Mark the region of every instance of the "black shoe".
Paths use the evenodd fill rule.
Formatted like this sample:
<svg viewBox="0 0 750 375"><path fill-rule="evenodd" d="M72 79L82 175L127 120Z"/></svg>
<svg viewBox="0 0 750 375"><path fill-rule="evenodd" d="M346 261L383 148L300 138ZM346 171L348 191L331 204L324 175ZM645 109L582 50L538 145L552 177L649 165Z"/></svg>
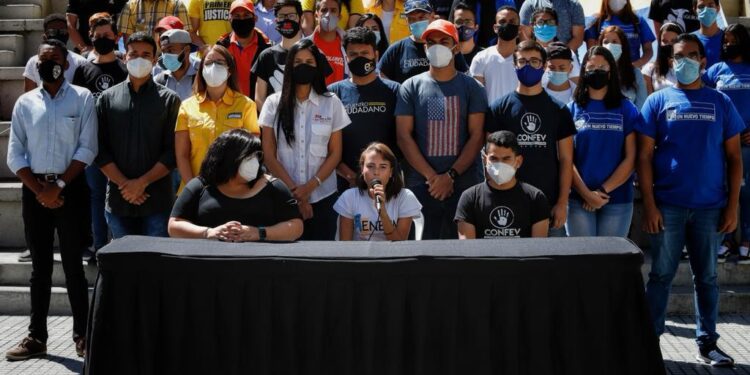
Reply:
<svg viewBox="0 0 750 375"><path fill-rule="evenodd" d="M87 262L89 264L95 264L96 262L96 256L94 250L93 252L91 248L86 248L82 253L82 260Z"/></svg>
<svg viewBox="0 0 750 375"><path fill-rule="evenodd" d="M738 264L750 264L750 254L746 255L739 254L737 261Z"/></svg>
<svg viewBox="0 0 750 375"><path fill-rule="evenodd" d="M703 347L705 348L699 348L699 352L696 356L697 360L715 367L730 367L734 365L734 359L720 349L714 343L714 345Z"/></svg>
<svg viewBox="0 0 750 375"><path fill-rule="evenodd" d="M689 254L685 247L684 249L683 247L680 258L682 260L688 260L689 258Z"/></svg>
<svg viewBox="0 0 750 375"><path fill-rule="evenodd" d="M27 249L20 253L18 258L18 262L31 262L32 260L31 256L30 251L31 250Z"/></svg>

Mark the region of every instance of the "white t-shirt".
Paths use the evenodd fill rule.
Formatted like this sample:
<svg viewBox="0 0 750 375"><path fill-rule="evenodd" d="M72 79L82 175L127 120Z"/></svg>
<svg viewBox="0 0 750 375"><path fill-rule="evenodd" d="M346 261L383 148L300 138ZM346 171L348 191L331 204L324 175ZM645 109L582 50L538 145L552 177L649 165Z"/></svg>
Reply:
<svg viewBox="0 0 750 375"><path fill-rule="evenodd" d="M64 73L64 77L67 82L72 83L77 67L87 62L86 58L72 51L68 51L67 60L69 65L68 69ZM35 82L39 85L42 83L37 67L38 56L34 55L28 60L23 73L23 76Z"/></svg>
<svg viewBox="0 0 750 375"><path fill-rule="evenodd" d="M277 92L268 97L262 108L258 121L259 126L273 129L277 136L277 158L295 184L303 184L314 178L323 163L328 156L328 145L331 134L348 126L351 122L341 101L335 94L325 95L317 95L313 89L309 95L308 99L301 103L297 101L294 116L294 140L292 145L288 144L281 128L277 126L278 110L281 92ZM311 194L310 203L315 203L337 192L336 179L336 173L331 173Z"/></svg>
<svg viewBox="0 0 750 375"><path fill-rule="evenodd" d="M652 78L651 79L654 92L658 91L664 88L671 87L675 87L677 84L677 80L673 70L671 66L665 77L661 77L657 75L655 62L650 62L643 66L641 71L642 75Z"/></svg>
<svg viewBox="0 0 750 375"><path fill-rule="evenodd" d="M576 87L576 83L569 81L570 85L569 89L561 91L557 91L551 90L545 83L544 87L547 93L551 96L563 103L566 104L573 100L573 94Z"/></svg>
<svg viewBox="0 0 750 375"><path fill-rule="evenodd" d="M477 53L474 58L470 67L469 74L473 77L483 77L485 84L485 88L487 93L488 103L491 104L496 100L505 95L512 92L516 89L518 82L513 61L513 57L511 54L506 58L501 55L494 45Z"/></svg>
<svg viewBox="0 0 750 375"><path fill-rule="evenodd" d="M367 241L369 237L371 240L384 241L388 240L383 230L383 226L375 206L375 202L366 191L362 191L355 187L347 190L339 197L333 208L339 215L354 220L354 227L353 240L358 241ZM399 218L419 217L422 206L414 194L408 189L404 188L398 195L385 202L385 208L389 216L393 221L395 226Z"/></svg>

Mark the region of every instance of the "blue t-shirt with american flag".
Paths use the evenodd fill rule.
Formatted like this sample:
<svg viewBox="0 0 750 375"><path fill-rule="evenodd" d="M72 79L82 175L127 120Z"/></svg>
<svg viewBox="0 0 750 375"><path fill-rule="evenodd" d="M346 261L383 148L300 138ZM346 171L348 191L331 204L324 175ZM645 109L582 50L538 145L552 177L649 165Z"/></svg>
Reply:
<svg viewBox="0 0 750 375"><path fill-rule="evenodd" d="M395 112L395 116L414 116L414 130L413 134L422 154L434 170L441 173L450 169L460 153L469 136L468 127L468 115L475 113L485 113L488 105L484 88L474 79L462 73L457 73L455 77L448 81L441 82L434 80L428 71L406 80L400 88ZM407 185L422 183L425 179L417 173L408 173L407 178ZM476 174L473 168L463 174Z"/></svg>

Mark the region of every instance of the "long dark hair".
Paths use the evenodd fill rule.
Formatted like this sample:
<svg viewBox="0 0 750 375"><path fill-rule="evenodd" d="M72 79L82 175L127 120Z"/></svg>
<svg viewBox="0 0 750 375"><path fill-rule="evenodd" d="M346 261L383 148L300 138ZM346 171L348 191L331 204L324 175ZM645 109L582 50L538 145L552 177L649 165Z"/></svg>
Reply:
<svg viewBox="0 0 750 375"><path fill-rule="evenodd" d="M260 138L250 133L244 129L235 129L230 131L222 133L210 146L202 163L200 168L199 177L205 185L216 186L227 182L233 178L237 173L241 162L255 153L261 166L257 176L262 176L265 172L265 168L263 165L263 155Z"/></svg>
<svg viewBox="0 0 750 375"><path fill-rule="evenodd" d="M744 25L740 24L733 24L724 29L724 37L726 37L727 33L731 33L734 36L736 43L739 47L741 51L742 62L746 64L750 63L750 36L747 29ZM725 55L723 47L721 53L721 61L727 61L728 59ZM722 42L722 48L724 43Z"/></svg>
<svg viewBox="0 0 750 375"><path fill-rule="evenodd" d="M314 44L312 39L301 39L292 46L289 50L284 71L284 77L279 105L277 114L278 124L277 138L278 140L282 131L287 144L291 146L295 140L294 129L294 115L296 104L296 84L293 73L294 67L294 61L298 52L305 49L310 50L315 59L317 67L317 72L312 81L312 89L319 95L326 95L330 94L326 86L323 72L326 68L331 69L325 57Z"/></svg>
<svg viewBox="0 0 750 375"><path fill-rule="evenodd" d="M386 33L381 19L376 15L372 13L366 13L360 17L360 19L356 22L355 26L360 27L364 27L364 23L369 20L372 20L376 22L379 28L380 37L380 41L377 45L377 50L379 54L379 59L383 56L389 45L388 35Z"/></svg>
<svg viewBox="0 0 750 375"><path fill-rule="evenodd" d="M367 191L370 187L368 183L364 178L364 170L365 154L374 151L378 153L384 159L390 163L392 170L391 176L385 188L386 201L388 201L395 197L400 193L404 186L404 181L399 166L397 158L392 150L385 144L377 142L372 142L361 153L359 161L360 171L361 171L357 180L357 186L362 194Z"/></svg>
<svg viewBox="0 0 750 375"><path fill-rule="evenodd" d="M631 23L635 28L635 30L639 30L638 27L640 21L638 17L634 12L631 5L630 0L628 0L626 4L622 10L617 15L620 20L624 23ZM600 30L603 21L609 19L612 15L609 8L609 0L602 0L599 15L596 19L594 25L594 30Z"/></svg>
<svg viewBox="0 0 750 375"><path fill-rule="evenodd" d="M617 26L607 26L601 33L598 40L598 45L603 47L604 36L609 33L614 33L618 35L622 49L621 55L617 61L616 67L619 72L619 75L621 86L625 88L637 89L635 81L635 75L630 55L630 46L627 37L622 29Z"/></svg>
<svg viewBox="0 0 750 375"><path fill-rule="evenodd" d="M655 62L655 71L658 77L665 77L668 73L671 67L669 60L673 57L671 53L667 54L663 53L662 48L658 48L657 55ZM669 22L671 23L665 23L660 29L658 33L658 37L659 45L661 45L661 38L664 32L675 32L678 36L683 33L682 27L677 24Z"/></svg>
<svg viewBox="0 0 750 375"><path fill-rule="evenodd" d="M621 91L619 80L619 76L615 68L617 65L611 52L603 46L594 46L586 53L581 64L580 76L581 80L574 92L574 100L580 107L586 107L590 100L587 83L584 77L586 70L586 64L591 57L596 56L601 56L606 60L610 67L609 78L607 85L607 91L603 101L606 108L610 109L619 107L624 97Z"/></svg>

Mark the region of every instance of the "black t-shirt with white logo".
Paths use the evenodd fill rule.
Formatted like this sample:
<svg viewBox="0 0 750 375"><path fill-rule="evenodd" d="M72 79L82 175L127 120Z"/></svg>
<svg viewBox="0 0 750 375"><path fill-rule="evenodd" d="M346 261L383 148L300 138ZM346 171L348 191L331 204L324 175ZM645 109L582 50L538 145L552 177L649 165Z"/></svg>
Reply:
<svg viewBox="0 0 750 375"><path fill-rule="evenodd" d="M115 61L107 63L99 64L89 61L77 68L72 84L86 88L92 93L94 97L98 98L101 93L107 89L125 80L128 76L127 68L123 62L117 59Z"/></svg>
<svg viewBox="0 0 750 375"><path fill-rule="evenodd" d="M533 96L522 95L515 92L510 93L491 104L485 120L485 131L492 133L501 130L507 130L516 134L524 160L522 165L516 174L518 178L542 190L550 203L554 205L559 197L559 166L557 141L576 134L575 126L570 112L564 104L544 92Z"/></svg>
<svg viewBox="0 0 750 375"><path fill-rule="evenodd" d="M493 188L485 181L464 191L459 200L455 217L455 221L462 221L474 225L477 238L531 237L531 229L534 224L549 218L550 207L546 198L542 191L528 184L519 181L513 188L506 190L498 190Z"/></svg>
<svg viewBox="0 0 750 375"><path fill-rule="evenodd" d="M287 57L288 51L279 44L273 46L262 51L252 68L251 71L255 76L264 80L267 84L267 97L276 92L281 92L283 81L283 74Z"/></svg>
<svg viewBox="0 0 750 375"><path fill-rule="evenodd" d="M693 7L693 0L651 0L651 4L648 16L649 19L662 23L671 22L680 25L686 33L692 33L700 28L700 23Z"/></svg>

